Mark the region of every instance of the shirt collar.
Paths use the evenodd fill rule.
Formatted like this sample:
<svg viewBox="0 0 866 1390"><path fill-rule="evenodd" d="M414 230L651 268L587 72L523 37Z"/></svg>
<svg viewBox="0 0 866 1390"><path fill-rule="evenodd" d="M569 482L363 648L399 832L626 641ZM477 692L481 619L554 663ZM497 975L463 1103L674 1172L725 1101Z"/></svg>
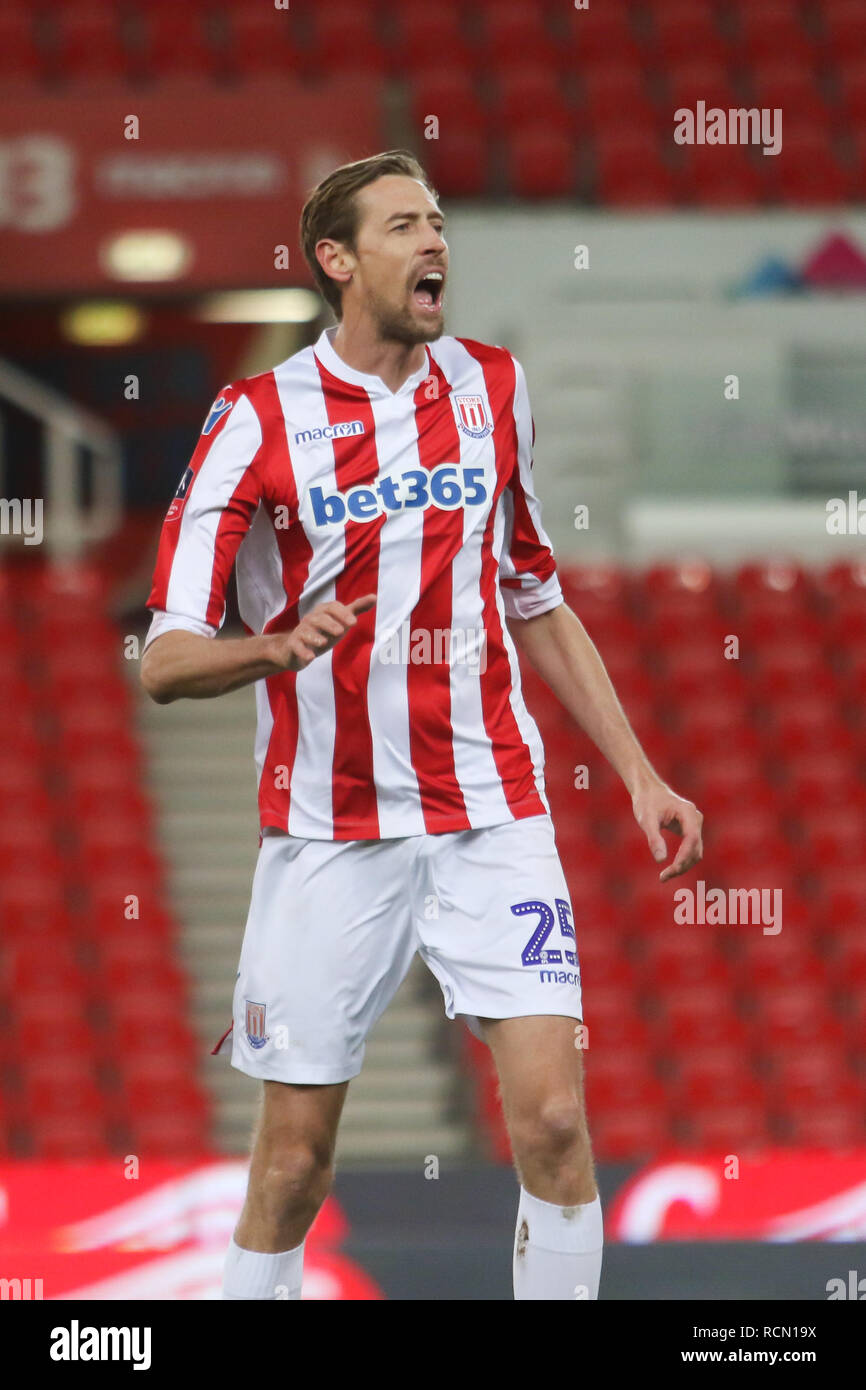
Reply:
<svg viewBox="0 0 866 1390"><path fill-rule="evenodd" d="M426 354L425 361L419 369L405 380L397 391L393 392L379 376L361 372L347 364L334 349L332 340L337 331L337 324L324 329L313 348L315 355L329 372L341 380L361 387L373 395L382 395L389 398L396 398L415 390L430 374L429 350L425 348Z"/></svg>

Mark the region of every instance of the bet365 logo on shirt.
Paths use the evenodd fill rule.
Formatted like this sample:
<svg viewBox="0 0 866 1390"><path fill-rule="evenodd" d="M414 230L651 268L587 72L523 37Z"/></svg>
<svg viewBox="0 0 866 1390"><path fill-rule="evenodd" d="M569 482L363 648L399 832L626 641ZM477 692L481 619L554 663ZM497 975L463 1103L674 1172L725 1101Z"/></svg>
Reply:
<svg viewBox="0 0 866 1390"><path fill-rule="evenodd" d="M465 467L445 462L432 470L420 468L406 470L402 474L383 477L374 484L356 486L344 491L325 492L322 487L312 486L307 489L301 514L317 528L339 526L348 521L367 522L390 513L434 507L444 510L456 510L466 506L480 506L488 499L488 490L483 481L485 468L479 466Z"/></svg>

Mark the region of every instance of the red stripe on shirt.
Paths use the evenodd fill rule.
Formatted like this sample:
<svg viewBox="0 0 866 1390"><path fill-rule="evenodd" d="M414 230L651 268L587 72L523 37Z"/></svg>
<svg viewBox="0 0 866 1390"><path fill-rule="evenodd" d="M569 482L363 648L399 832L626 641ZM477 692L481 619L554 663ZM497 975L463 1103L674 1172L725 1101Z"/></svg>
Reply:
<svg viewBox="0 0 866 1390"><path fill-rule="evenodd" d="M497 561L493 551L494 521L502 490L508 483L517 464L517 432L514 414L515 371L512 358L505 350L461 338L462 344L481 365L494 422L493 434L497 479L495 492L481 547L481 595L483 603L483 621L487 636L487 664L480 680L481 700L484 723L507 803L515 817L547 813L537 790L532 755L520 732L511 704L512 674L495 597Z"/></svg>
<svg viewBox="0 0 866 1390"><path fill-rule="evenodd" d="M263 479L263 501L271 517L281 562L282 582L287 601L282 611L264 625L264 633L291 631L299 622L299 600L308 576L313 552L308 537L298 519L299 504L296 480L286 430L285 418L274 374L270 372L254 379L249 392L267 438L268 446ZM299 721L296 681L298 672L286 671L266 679L266 688L273 724L259 784L260 823L287 831L291 805L291 778L298 747ZM288 517L276 516L275 505L288 505Z"/></svg>
<svg viewBox="0 0 866 1390"><path fill-rule="evenodd" d="M146 605L149 609L164 611L167 607L167 597L174 560L180 536L184 509L188 502L201 469L213 445L222 432L231 413L227 411L219 419L208 435L201 434L188 466L192 470L193 476L183 499L173 499L164 520L160 536L152 589ZM238 399L236 392L227 387L222 394L227 398L233 396ZM210 622L210 617L204 620Z"/></svg>
<svg viewBox="0 0 866 1390"><path fill-rule="evenodd" d="M427 833L440 830L445 819L450 830L471 828L455 767L451 713L450 662L407 663L410 755L417 780ZM464 509L450 511L430 506L424 511L421 554L420 594L410 616L410 635L419 629L430 633L453 626L453 559L462 546ZM440 367L428 354L431 375L417 387L414 400L420 466L430 469L449 459L460 465L459 437L450 400L451 388ZM432 396L431 382L435 382L437 394Z"/></svg>
<svg viewBox="0 0 866 1390"><path fill-rule="evenodd" d="M373 744L368 705L368 685L375 629L375 607L358 616L357 624L338 641L331 653L335 714L335 736L332 775L333 830L335 838L379 838L379 818L373 766ZM373 413L366 390L335 378L316 358L329 424L361 420L366 428L363 436L332 440L337 490L343 493L352 486L374 484L379 468ZM335 598L346 605L367 593L377 593L380 535L385 516L361 523L347 516L344 526L345 562L335 582Z"/></svg>

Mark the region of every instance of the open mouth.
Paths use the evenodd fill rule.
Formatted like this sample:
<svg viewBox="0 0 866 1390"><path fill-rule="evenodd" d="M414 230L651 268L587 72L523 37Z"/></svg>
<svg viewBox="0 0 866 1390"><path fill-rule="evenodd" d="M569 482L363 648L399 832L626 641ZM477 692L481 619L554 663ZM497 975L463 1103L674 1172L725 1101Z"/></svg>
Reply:
<svg viewBox="0 0 866 1390"><path fill-rule="evenodd" d="M439 270L431 270L423 274L416 284L413 293L413 300L420 309L427 312L436 312L440 309L444 287L444 273Z"/></svg>

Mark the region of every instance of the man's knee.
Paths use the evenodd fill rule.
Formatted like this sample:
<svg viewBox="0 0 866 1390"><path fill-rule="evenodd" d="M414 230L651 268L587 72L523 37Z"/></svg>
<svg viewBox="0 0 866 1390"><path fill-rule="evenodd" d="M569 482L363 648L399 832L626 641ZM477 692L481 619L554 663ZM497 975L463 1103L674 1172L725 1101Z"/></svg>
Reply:
<svg viewBox="0 0 866 1390"><path fill-rule="evenodd" d="M272 1210L279 1212L320 1206L329 1190L333 1174L331 1157L326 1147L295 1139L289 1142L268 1141L263 1145L262 1162L258 1165L257 1184L260 1196Z"/></svg>
<svg viewBox="0 0 866 1390"><path fill-rule="evenodd" d="M571 1095L557 1096L542 1098L525 1113L514 1119L511 1137L516 1156L523 1159L553 1163L576 1160L589 1151L589 1139L584 1108L579 1096Z"/></svg>

